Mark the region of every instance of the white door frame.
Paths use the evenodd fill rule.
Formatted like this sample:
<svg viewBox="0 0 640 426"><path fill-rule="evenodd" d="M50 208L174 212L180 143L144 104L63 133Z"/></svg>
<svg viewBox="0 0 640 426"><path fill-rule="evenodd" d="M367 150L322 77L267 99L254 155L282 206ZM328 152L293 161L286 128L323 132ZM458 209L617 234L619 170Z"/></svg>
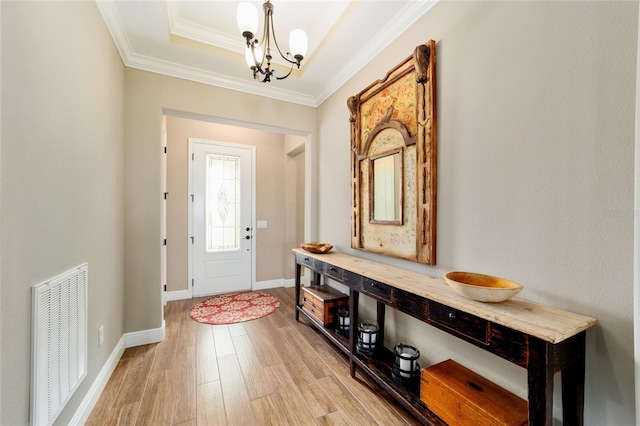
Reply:
<svg viewBox="0 0 640 426"><path fill-rule="evenodd" d="M163 114L161 135L162 147L163 151L161 154L161 182L163 194L163 198L161 200L161 284L162 306L166 305L167 301L166 297L167 281L167 247L166 243L167 235L167 154L167 116ZM164 319L164 309L162 309Z"/></svg>
<svg viewBox="0 0 640 426"><path fill-rule="evenodd" d="M193 279L193 246L192 242L193 230L193 196L194 192L193 187L193 163L192 159L194 154L193 147L194 142L214 146L218 146L244 148L251 150L252 155L251 164L252 178L251 201L251 224L253 237L251 241L251 289L255 288L256 278L256 243L255 239L256 219L256 147L251 145L214 141L196 138L188 138L188 218L188 292L191 298L194 292Z"/></svg>

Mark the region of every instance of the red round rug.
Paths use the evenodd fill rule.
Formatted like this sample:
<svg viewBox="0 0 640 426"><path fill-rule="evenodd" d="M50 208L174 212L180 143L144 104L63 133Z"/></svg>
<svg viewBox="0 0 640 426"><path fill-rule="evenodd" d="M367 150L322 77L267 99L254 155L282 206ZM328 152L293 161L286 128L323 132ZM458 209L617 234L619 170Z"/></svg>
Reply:
<svg viewBox="0 0 640 426"><path fill-rule="evenodd" d="M197 322L215 325L238 323L260 318L270 314L276 310L280 304L279 299L273 296L259 292L240 292L235 293L213 296L193 306L190 312L190 317Z"/></svg>

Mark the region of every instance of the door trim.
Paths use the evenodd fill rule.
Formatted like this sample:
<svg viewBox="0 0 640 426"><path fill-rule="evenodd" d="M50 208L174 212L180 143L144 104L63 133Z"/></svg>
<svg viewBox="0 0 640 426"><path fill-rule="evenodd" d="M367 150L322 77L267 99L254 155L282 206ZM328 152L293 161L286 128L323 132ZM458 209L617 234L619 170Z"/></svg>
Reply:
<svg viewBox="0 0 640 426"><path fill-rule="evenodd" d="M161 201L160 217L161 221L161 236L160 240L161 248L161 284L162 306L165 306L167 302L166 296L167 292L168 277L167 273L168 263L166 242L168 229L167 226L167 169L167 116L163 114L161 134L162 149L161 158L161 182L163 194ZM164 321L164 310L163 308L162 317Z"/></svg>
<svg viewBox="0 0 640 426"><path fill-rule="evenodd" d="M193 280L193 245L191 242L191 236L193 236L193 204L191 195L194 193L193 188L193 161L191 160L194 153L193 144L198 143L214 146L232 147L248 149L251 151L251 170L252 174L251 181L251 224L253 237L251 241L251 289L254 289L256 282L256 240L255 242L256 217L256 147L252 145L215 141L197 138L188 138L188 197L187 201L188 205L188 233L187 237L188 249L188 280L187 284L189 297L192 298L194 293Z"/></svg>

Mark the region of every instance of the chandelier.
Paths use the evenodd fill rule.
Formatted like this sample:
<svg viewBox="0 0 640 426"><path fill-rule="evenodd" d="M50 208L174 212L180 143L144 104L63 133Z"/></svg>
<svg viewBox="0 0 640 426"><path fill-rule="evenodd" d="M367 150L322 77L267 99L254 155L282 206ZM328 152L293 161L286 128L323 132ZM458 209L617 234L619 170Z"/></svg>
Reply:
<svg viewBox="0 0 640 426"><path fill-rule="evenodd" d="M258 28L258 11L253 4L246 2L239 3L237 11L237 21L239 29L246 41L245 57L247 64L253 72L254 79L258 78L259 73L262 77L262 82L270 82L272 77L279 80L287 78L292 72L294 65L299 69L307 50L307 37L305 32L300 29L291 30L289 41L289 51L283 54L278 44L275 34L273 22L273 13L274 7L269 0L265 0L263 5L264 17L263 35L261 40L254 38ZM272 41L279 55L291 65L287 75L277 76L272 68L271 60L273 59L271 48Z"/></svg>

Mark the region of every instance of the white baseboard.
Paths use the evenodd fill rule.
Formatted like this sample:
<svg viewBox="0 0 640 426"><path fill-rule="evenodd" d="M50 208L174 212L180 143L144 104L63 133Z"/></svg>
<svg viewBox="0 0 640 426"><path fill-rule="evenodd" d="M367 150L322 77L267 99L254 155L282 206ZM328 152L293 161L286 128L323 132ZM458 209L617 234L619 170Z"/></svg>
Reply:
<svg viewBox="0 0 640 426"><path fill-rule="evenodd" d="M85 396L69 424L74 426L85 424L106 385L117 365L125 349L125 335L123 335L118 342Z"/></svg>
<svg viewBox="0 0 640 426"><path fill-rule="evenodd" d="M164 298L165 302L178 300L191 299L192 297L192 292L189 290L180 290L176 291L165 291L164 294Z"/></svg>
<svg viewBox="0 0 640 426"><path fill-rule="evenodd" d="M165 321L163 320L162 327L154 329L145 330L136 332L125 333L124 337L125 339L125 347L128 348L152 343L156 343L162 341L164 337L165 329Z"/></svg>
<svg viewBox="0 0 640 426"><path fill-rule="evenodd" d="M253 285L252 290L259 290L282 287L293 287L295 284L295 279L276 279L274 280L269 280L261 281L257 282ZM164 291L164 303L171 301L188 299L192 299L192 292L189 290L180 290L176 291Z"/></svg>
<svg viewBox="0 0 640 426"><path fill-rule="evenodd" d="M69 425L81 425L85 424L98 399L105 387L123 354L126 348L159 342L163 340L165 331L165 323L163 319L162 327L154 329L140 331L136 332L126 333L122 336L88 391L78 409L71 420Z"/></svg>
<svg viewBox="0 0 640 426"><path fill-rule="evenodd" d="M252 290L260 290L273 288L282 287L284 286L284 279L278 279L274 280L269 280L256 282L253 287Z"/></svg>

